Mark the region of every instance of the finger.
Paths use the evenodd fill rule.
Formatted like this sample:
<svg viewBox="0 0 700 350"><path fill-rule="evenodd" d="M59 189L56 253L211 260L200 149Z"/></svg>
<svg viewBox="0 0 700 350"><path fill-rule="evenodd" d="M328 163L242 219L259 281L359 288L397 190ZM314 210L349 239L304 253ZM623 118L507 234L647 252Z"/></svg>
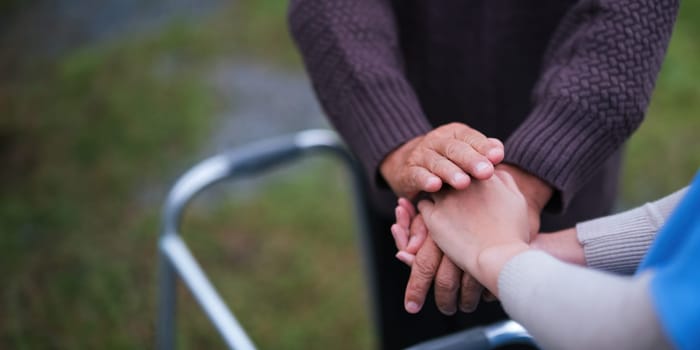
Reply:
<svg viewBox="0 0 700 350"><path fill-rule="evenodd" d="M499 139L495 138L488 138L488 142L491 144L491 148L484 153L479 150L478 151L486 156L489 160L494 165L498 164L503 161L505 153L505 148L503 144Z"/></svg>
<svg viewBox="0 0 700 350"><path fill-rule="evenodd" d="M459 302L459 307L462 312L469 313L473 312L477 308L483 289L482 285L475 279L469 274L466 272L462 274L461 284Z"/></svg>
<svg viewBox="0 0 700 350"><path fill-rule="evenodd" d="M415 255L409 253L405 251L399 251L395 256L396 258L405 264L411 268L415 260Z"/></svg>
<svg viewBox="0 0 700 350"><path fill-rule="evenodd" d="M417 214L415 206L407 199L403 197L402 197L398 199L398 205L406 209L409 214L410 217L412 218Z"/></svg>
<svg viewBox="0 0 700 350"><path fill-rule="evenodd" d="M493 165L487 157L476 150L471 144L453 139L444 139L439 142L435 143L436 151L448 159L462 170L467 172L476 179L486 179L493 175ZM461 190L463 187L458 187L452 186Z"/></svg>
<svg viewBox="0 0 700 350"><path fill-rule="evenodd" d="M427 228L423 220L423 216L419 214L414 219L411 224L410 229L410 233L407 244L405 250L410 253L415 254L424 242L428 234Z"/></svg>
<svg viewBox="0 0 700 350"><path fill-rule="evenodd" d="M400 206L399 206L395 208L396 224L398 224L402 228L406 230L408 230L410 226L412 217L410 216L408 212L404 207Z"/></svg>
<svg viewBox="0 0 700 350"><path fill-rule="evenodd" d="M430 172L441 178L443 182L450 184L453 188L463 189L467 187L470 181L469 177L462 168L446 155L439 145L444 144L444 141L440 141L435 143L438 147L438 148L425 151L421 160L421 165L426 167ZM472 152L476 153L473 149Z"/></svg>
<svg viewBox="0 0 700 350"><path fill-rule="evenodd" d="M496 296L488 290L486 289L484 289L482 295L482 300L484 300L486 302L492 302L497 300Z"/></svg>
<svg viewBox="0 0 700 350"><path fill-rule="evenodd" d="M443 255L441 262L436 273L434 289L435 301L438 308L444 315L451 315L457 312L457 306L458 295L461 279L462 271L450 261L448 257Z"/></svg>
<svg viewBox="0 0 700 350"><path fill-rule="evenodd" d="M442 257L442 253L432 240L428 237L414 259L410 275L405 294L405 308L407 312L414 314L420 311L425 301L426 296L429 290L437 270Z"/></svg>
<svg viewBox="0 0 700 350"><path fill-rule="evenodd" d="M499 163L502 159L504 152L504 147L500 140L493 138L487 138L485 135L478 131L469 127L462 128L458 128L454 138L469 145L480 154L487 158L495 164ZM494 157L497 161L492 161L490 157ZM499 153L501 159L498 159Z"/></svg>
<svg viewBox="0 0 700 350"><path fill-rule="evenodd" d="M408 240L408 232L404 230L397 224L393 224L390 229L393 238L397 249L400 251L406 249L407 244Z"/></svg>
<svg viewBox="0 0 700 350"><path fill-rule="evenodd" d="M442 186L442 182L441 178L431 172L426 168L422 166L412 166L408 168L406 174L402 177L403 187L404 188L413 190L408 192L413 192L417 193L422 191L427 192L434 192L439 191Z"/></svg>

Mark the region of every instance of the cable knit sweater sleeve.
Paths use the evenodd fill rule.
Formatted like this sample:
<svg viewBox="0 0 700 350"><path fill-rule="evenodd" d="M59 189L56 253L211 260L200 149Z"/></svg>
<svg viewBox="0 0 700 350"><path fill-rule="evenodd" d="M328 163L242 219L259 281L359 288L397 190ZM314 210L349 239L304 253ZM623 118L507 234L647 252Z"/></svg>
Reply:
<svg viewBox="0 0 700 350"><path fill-rule="evenodd" d="M335 127L344 134L344 138L369 173L370 178L374 177L380 163L388 153L405 142L432 129L431 125L424 116L415 93L404 76L402 59L400 54L397 30L389 0L292 0L289 11L289 21L290 29L302 54L319 100Z"/></svg>
<svg viewBox="0 0 700 350"><path fill-rule="evenodd" d="M506 161L516 164L550 183L557 189L557 200L550 201L550 209L556 210L564 207L574 195L599 168L609 156L613 154L642 121L668 44L679 5L679 0L580 0L564 17L550 42L533 96L534 107L528 117L506 142Z"/></svg>

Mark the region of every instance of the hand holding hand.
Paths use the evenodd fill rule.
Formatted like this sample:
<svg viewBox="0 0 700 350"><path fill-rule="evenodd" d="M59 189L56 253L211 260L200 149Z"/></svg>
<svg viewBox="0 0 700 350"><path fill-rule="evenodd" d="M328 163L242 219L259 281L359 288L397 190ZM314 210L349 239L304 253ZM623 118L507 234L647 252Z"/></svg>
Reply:
<svg viewBox="0 0 700 350"><path fill-rule="evenodd" d="M465 190L434 194L435 203L424 201L419 202L419 208L431 237L444 253L463 270L468 272L497 295L497 278L501 268L510 257L528 248L530 240L530 225L528 217L528 204L515 181L507 172L498 170L492 178L474 183Z"/></svg>
<svg viewBox="0 0 700 350"><path fill-rule="evenodd" d="M440 250L428 236L428 232L421 215L415 211L414 205L404 198L400 198L396 210L397 223L392 226L391 230L398 250L396 257L411 268L411 272L405 295L405 309L412 314L421 310L430 287L434 284L434 290L436 305L443 314L450 315L455 313L458 309L464 312L473 312L478 305L483 288L479 282L468 274L460 269L452 262L444 256ZM489 292L483 299L489 301L496 300Z"/></svg>
<svg viewBox="0 0 700 350"><path fill-rule="evenodd" d="M380 173L397 196L412 198L421 191L428 192L437 192L445 182L457 189L463 189L469 185L471 176L477 179L486 179L492 176L495 165L502 161L504 156L503 144L499 140L488 137L462 123L450 123L437 128L404 144L388 155L380 165Z"/></svg>

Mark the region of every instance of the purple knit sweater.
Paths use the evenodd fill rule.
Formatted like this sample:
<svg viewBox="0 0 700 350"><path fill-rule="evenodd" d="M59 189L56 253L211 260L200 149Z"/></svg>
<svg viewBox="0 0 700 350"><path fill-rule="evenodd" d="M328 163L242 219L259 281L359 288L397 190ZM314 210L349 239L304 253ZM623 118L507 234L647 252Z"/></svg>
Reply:
<svg viewBox="0 0 700 350"><path fill-rule="evenodd" d="M322 105L333 124L372 176L376 176L379 164L396 147L438 125L454 121L465 123L489 136L505 140L507 162L515 164L545 180L557 190L564 207L586 182L623 143L642 121L668 44L678 7L678 0L546 0L534 2L517 0L293 0L289 12L290 27Z"/></svg>

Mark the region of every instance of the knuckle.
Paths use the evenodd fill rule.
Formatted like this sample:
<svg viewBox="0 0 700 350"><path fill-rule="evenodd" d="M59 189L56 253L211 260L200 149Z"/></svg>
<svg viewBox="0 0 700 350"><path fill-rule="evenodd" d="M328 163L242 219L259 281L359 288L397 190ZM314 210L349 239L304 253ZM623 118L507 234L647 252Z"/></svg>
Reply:
<svg viewBox="0 0 700 350"><path fill-rule="evenodd" d="M449 159L455 159L460 156L461 152L460 148L458 143L454 142L449 142L446 146L444 152L445 156Z"/></svg>
<svg viewBox="0 0 700 350"><path fill-rule="evenodd" d="M411 186L415 186L420 183L420 173L414 170L409 173L409 175L404 177L406 184L407 185Z"/></svg>
<svg viewBox="0 0 700 350"><path fill-rule="evenodd" d="M435 281L435 288L444 291L444 292L455 293L459 290L459 285L458 281L448 277L438 277Z"/></svg>
<svg viewBox="0 0 700 350"><path fill-rule="evenodd" d="M440 168L440 163L441 165L440 159L441 161L440 157L435 156L431 156L428 162L429 169L433 172L437 172Z"/></svg>
<svg viewBox="0 0 700 350"><path fill-rule="evenodd" d="M473 133L467 133L469 134L464 135L462 139L463 142L468 144L473 147L479 143L479 137Z"/></svg>
<svg viewBox="0 0 700 350"><path fill-rule="evenodd" d="M416 275L423 280L431 280L435 274L435 272L437 269L437 262L433 261L433 259L428 259L419 255L416 258L414 265Z"/></svg>

